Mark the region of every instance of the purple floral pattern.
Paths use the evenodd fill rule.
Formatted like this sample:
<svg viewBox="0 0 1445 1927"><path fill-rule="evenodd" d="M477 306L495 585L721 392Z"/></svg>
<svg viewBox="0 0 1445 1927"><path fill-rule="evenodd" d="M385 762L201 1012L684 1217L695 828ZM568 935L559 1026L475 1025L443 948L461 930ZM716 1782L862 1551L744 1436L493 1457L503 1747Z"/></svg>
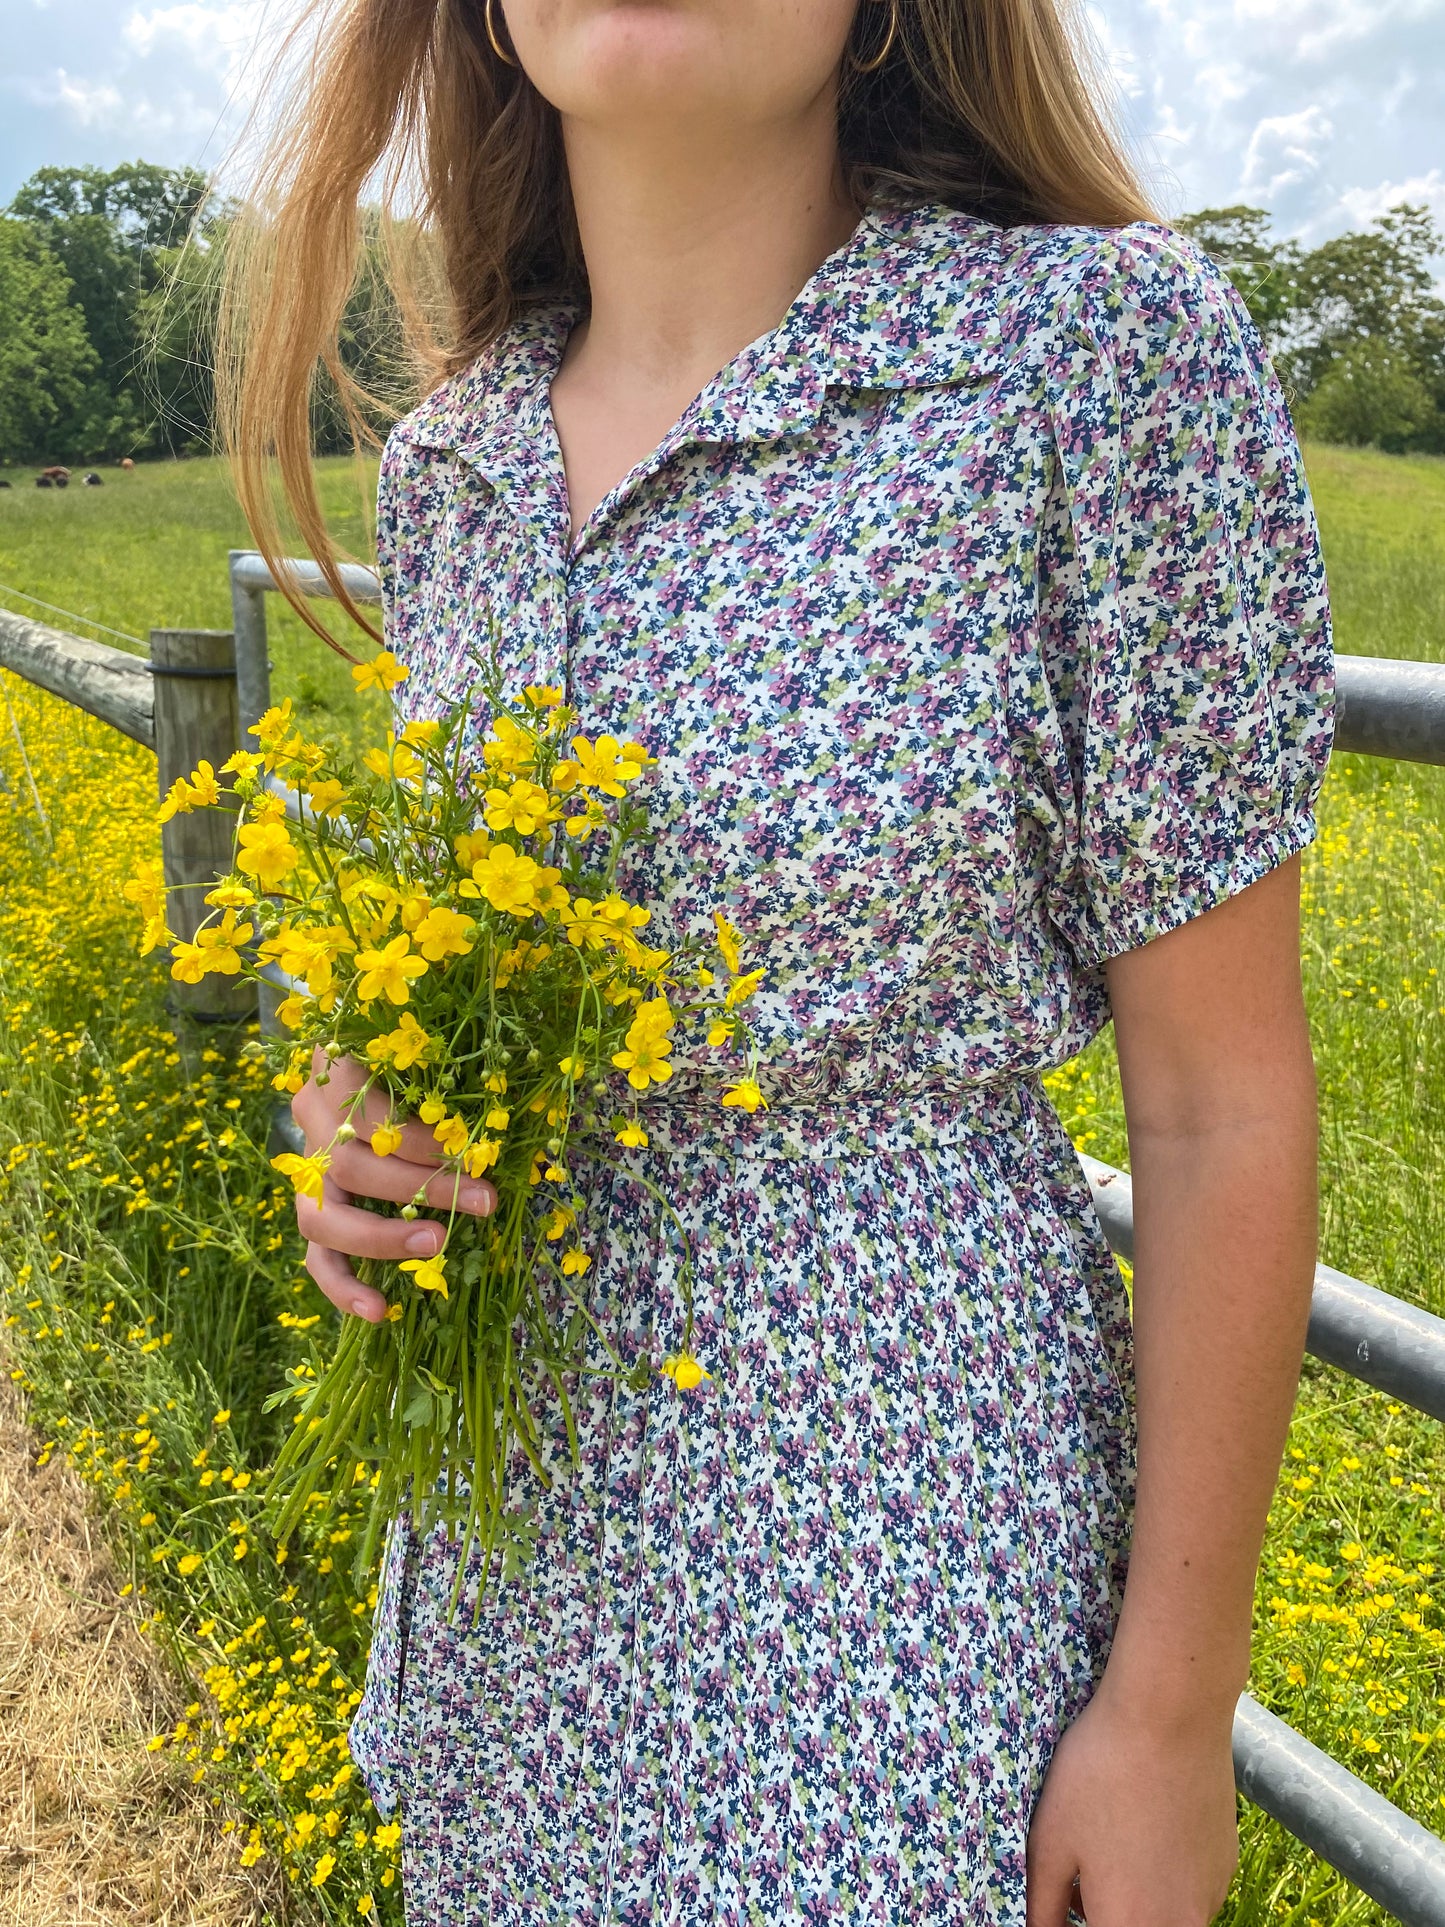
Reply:
<svg viewBox="0 0 1445 1927"><path fill-rule="evenodd" d="M679 1211L696 1260L696 1348L714 1376L694 1393L583 1382L580 1474L555 1447L549 1492L519 1456L515 1491L540 1524L534 1564L446 1626L457 1545L393 1530L353 1752L383 1813L401 1812L409 1922L507 1927L801 1927L843 1921L1023 1927L1026 1828L1054 1744L1103 1671L1126 1574L1135 1456L1128 1305L1075 1154L1040 1082L1109 1021L1105 963L1244 888L1308 843L1333 733L1334 660L1318 533L1284 400L1242 301L1192 243L1160 226L999 228L939 206L869 212L773 328L725 367L572 538L548 390L573 314L535 311L397 426L384 455L378 530L389 644L409 667L407 713L430 714L470 681L465 657L493 636L507 680L562 683L587 732L635 736L662 760L648 783L656 840L632 851L622 887L654 905L658 942L732 918L769 974L755 1007L769 1110L720 1112L692 1058L645 1108L649 1147L575 1164L598 1316L625 1358L674 1344L682 1326L675 1250L638 1179L660 1183Z"/></svg>

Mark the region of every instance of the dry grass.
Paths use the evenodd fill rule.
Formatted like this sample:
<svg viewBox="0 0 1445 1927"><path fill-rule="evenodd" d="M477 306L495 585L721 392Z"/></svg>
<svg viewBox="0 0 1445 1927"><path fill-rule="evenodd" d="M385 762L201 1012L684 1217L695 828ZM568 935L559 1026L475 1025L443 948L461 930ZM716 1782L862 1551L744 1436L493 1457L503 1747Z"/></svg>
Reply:
<svg viewBox="0 0 1445 1927"><path fill-rule="evenodd" d="M169 1753L149 1753L146 1738L182 1716L187 1694L161 1653L141 1635L131 1600L120 1597L121 1578L95 1522L87 1515L85 1488L62 1457L37 1468L35 1442L8 1374L0 1375L0 1927L270 1927L287 1916L284 1896L236 1865L236 1849L209 1797L191 1784L187 1767Z"/></svg>

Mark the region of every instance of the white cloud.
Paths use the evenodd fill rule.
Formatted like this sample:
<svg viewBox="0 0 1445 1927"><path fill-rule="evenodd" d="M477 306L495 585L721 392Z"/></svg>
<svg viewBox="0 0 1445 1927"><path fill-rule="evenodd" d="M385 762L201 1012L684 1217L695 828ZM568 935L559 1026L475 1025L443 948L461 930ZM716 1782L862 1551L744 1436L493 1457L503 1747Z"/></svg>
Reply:
<svg viewBox="0 0 1445 1927"><path fill-rule="evenodd" d="M81 128L91 128L111 124L123 114L126 103L120 90L108 83L91 81L73 75L63 68L56 68L48 75L23 79L19 86L25 98L37 106L56 109Z"/></svg>
<svg viewBox="0 0 1445 1927"><path fill-rule="evenodd" d="M1270 116L1258 121L1248 143L1241 180L1246 192L1262 197L1267 206L1276 202L1284 191L1308 180L1320 168L1322 150L1327 148L1334 134L1333 124L1319 106L1310 106L1292 115Z"/></svg>
<svg viewBox="0 0 1445 1927"><path fill-rule="evenodd" d="M1439 219L1445 225L1445 170L1433 166L1427 173L1401 181L1382 182L1371 188L1359 187L1344 189L1340 198L1355 224L1364 226L1400 203L1424 204L1432 208Z"/></svg>
<svg viewBox="0 0 1445 1927"><path fill-rule="evenodd" d="M202 0L186 0L187 3L133 11L121 27L123 41L143 59L174 60L177 56L187 59L203 72L212 72L233 81L257 41L262 21L262 6L242 0L222 5L205 5Z"/></svg>

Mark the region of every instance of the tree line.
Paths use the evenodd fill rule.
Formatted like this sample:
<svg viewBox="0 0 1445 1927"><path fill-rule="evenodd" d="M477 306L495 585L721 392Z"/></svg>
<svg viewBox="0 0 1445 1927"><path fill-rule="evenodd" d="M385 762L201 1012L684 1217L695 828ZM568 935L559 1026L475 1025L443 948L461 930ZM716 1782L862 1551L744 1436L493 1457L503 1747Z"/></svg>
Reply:
<svg viewBox="0 0 1445 1927"><path fill-rule="evenodd" d="M237 212L197 169L168 169L138 161L107 171L92 167L44 168L30 178L0 213L0 463L74 462L203 452L213 445L212 330L227 236ZM1271 348L1301 430L1326 441L1445 454L1445 304L1435 289L1432 264L1445 250L1445 237L1425 207L1401 204L1367 225L1311 248L1274 236L1268 211L1248 206L1208 209L1178 220L1234 280ZM343 355L364 381L391 361L395 319L381 272L368 272L359 281L343 328ZM347 445L340 410L318 391L315 432L323 451Z"/></svg>

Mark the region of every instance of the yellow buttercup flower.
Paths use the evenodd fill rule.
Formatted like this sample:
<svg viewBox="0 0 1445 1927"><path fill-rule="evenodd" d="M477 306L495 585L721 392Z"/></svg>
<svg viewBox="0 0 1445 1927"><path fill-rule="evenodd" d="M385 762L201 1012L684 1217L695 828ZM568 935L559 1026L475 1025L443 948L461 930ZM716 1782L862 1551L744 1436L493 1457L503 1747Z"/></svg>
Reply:
<svg viewBox="0 0 1445 1927"><path fill-rule="evenodd" d="M766 973L764 969L759 969L746 975L736 977L729 986L725 996L725 1007L729 1010L736 1009L749 1001L755 993Z"/></svg>
<svg viewBox="0 0 1445 1927"><path fill-rule="evenodd" d="M393 1065L397 1070L405 1070L423 1059L431 1046L432 1039L410 1011L403 1013L398 1025L393 1031L370 1039L366 1046L366 1056L372 1063Z"/></svg>
<svg viewBox="0 0 1445 1927"><path fill-rule="evenodd" d="M577 768L577 782L584 787L599 789L605 795L620 799L625 793L625 784L640 776L646 763L653 761L641 747L634 743L622 744L612 735L602 735L594 743L584 736L573 737L570 746Z"/></svg>
<svg viewBox="0 0 1445 1927"><path fill-rule="evenodd" d="M714 917L717 946L731 975L737 976L740 966L740 935L737 930L720 911L714 911Z"/></svg>
<svg viewBox="0 0 1445 1927"><path fill-rule="evenodd" d="M377 1125L371 1134L369 1141L371 1150L378 1156L384 1157L392 1155L399 1150L403 1141L403 1131L392 1123Z"/></svg>
<svg viewBox="0 0 1445 1927"><path fill-rule="evenodd" d="M280 705L269 708L254 725L252 733L265 749L274 751L287 735L294 720L294 712L291 700L287 697Z"/></svg>
<svg viewBox="0 0 1445 1927"><path fill-rule="evenodd" d="M558 1205L551 1211L543 1222L543 1232L548 1241L555 1242L560 1240L575 1221L575 1213L567 1205Z"/></svg>
<svg viewBox="0 0 1445 1927"><path fill-rule="evenodd" d="M298 1195L310 1198L319 1205L323 1202L323 1179L330 1162L329 1153L322 1151L308 1156L288 1152L279 1154L271 1159L272 1166L291 1181Z"/></svg>
<svg viewBox="0 0 1445 1927"><path fill-rule="evenodd" d="M537 738L507 715L499 714L494 718L491 738L483 745L483 759L486 767L515 775L531 775L536 767Z"/></svg>
<svg viewBox="0 0 1445 1927"><path fill-rule="evenodd" d="M493 908L516 915L523 915L533 906L540 867L535 860L516 851L509 844L492 845L474 868L472 874L474 885Z"/></svg>
<svg viewBox="0 0 1445 1927"><path fill-rule="evenodd" d="M574 1246L564 1253L561 1262L561 1269L565 1276L580 1276L590 1268L592 1261L589 1255Z"/></svg>
<svg viewBox="0 0 1445 1927"><path fill-rule="evenodd" d="M479 1178L495 1166L500 1154L501 1146L498 1140L487 1136L483 1136L466 1145L460 1156L461 1167L471 1178Z"/></svg>
<svg viewBox="0 0 1445 1927"><path fill-rule="evenodd" d="M359 973L357 995L364 1004L384 994L393 1003L400 1004L409 1001L410 984L426 973L429 967L425 958L412 954L410 937L402 934L391 940L383 949L370 949L359 952L356 961Z"/></svg>
<svg viewBox="0 0 1445 1927"><path fill-rule="evenodd" d="M389 650L382 649L368 662L355 665L351 673L357 688L361 690L375 689L387 694L407 677L408 671Z"/></svg>
<svg viewBox="0 0 1445 1927"><path fill-rule="evenodd" d="M402 1261L399 1268L412 1274L413 1280L420 1290L437 1293L445 1300L449 1295L445 1272L445 1255L427 1259L412 1259Z"/></svg>
<svg viewBox="0 0 1445 1927"><path fill-rule="evenodd" d="M487 790L484 797L485 819L489 829L499 832L511 829L524 836L530 836L555 818L549 793L528 779L517 777L508 788L495 787Z"/></svg>
<svg viewBox="0 0 1445 1927"><path fill-rule="evenodd" d="M483 858L492 846L491 839L485 832L475 831L463 834L455 839L453 847L459 864L464 870L471 871L476 863Z"/></svg>
<svg viewBox="0 0 1445 1927"><path fill-rule="evenodd" d="M246 874L256 877L263 890L274 890L298 865L299 855L283 822L273 820L243 824L238 833L239 851L237 857L237 867Z"/></svg>
<svg viewBox="0 0 1445 1927"><path fill-rule="evenodd" d="M457 1114L446 1114L434 1125L432 1135L446 1157L459 1157L468 1147L469 1132L465 1120Z"/></svg>
<svg viewBox="0 0 1445 1927"><path fill-rule="evenodd" d="M440 963L451 957L468 954L472 950L476 927L474 920L448 908L439 907L428 910L415 927L414 937L422 956L434 963Z"/></svg>
<svg viewBox="0 0 1445 1927"><path fill-rule="evenodd" d="M222 908L239 909L253 907L257 901L256 893L247 886L230 880L219 884L205 895L204 902L209 906Z"/></svg>
<svg viewBox="0 0 1445 1927"><path fill-rule="evenodd" d="M405 783L417 780L424 770L424 764L411 747L404 742L399 742L393 732L388 732L386 749L374 748L366 752L362 759L363 766L384 781L394 780Z"/></svg>
<svg viewBox="0 0 1445 1927"><path fill-rule="evenodd" d="M648 1134L636 1120L630 1120L615 1132L615 1140L627 1147L644 1148L649 1144Z"/></svg>
<svg viewBox="0 0 1445 1927"><path fill-rule="evenodd" d="M743 1108L750 1114L761 1108L767 1108L766 1101L757 1082L752 1078L744 1077L724 1093L721 1100L722 1106Z"/></svg>
<svg viewBox="0 0 1445 1927"><path fill-rule="evenodd" d="M712 1376L694 1355L687 1351L682 1351L664 1358L659 1368L662 1374L672 1379L677 1388L682 1391L694 1390L705 1380Z"/></svg>
<svg viewBox="0 0 1445 1927"><path fill-rule="evenodd" d="M338 779L332 778L306 787L305 793L308 805L313 813L323 817L337 813L346 801L347 791Z"/></svg>
<svg viewBox="0 0 1445 1927"><path fill-rule="evenodd" d="M672 1074L672 1068L665 1059L672 1048L671 1041L648 1032L635 1037L630 1033L626 1048L612 1054L612 1063L627 1072L630 1086L644 1092L651 1084L666 1081Z"/></svg>

